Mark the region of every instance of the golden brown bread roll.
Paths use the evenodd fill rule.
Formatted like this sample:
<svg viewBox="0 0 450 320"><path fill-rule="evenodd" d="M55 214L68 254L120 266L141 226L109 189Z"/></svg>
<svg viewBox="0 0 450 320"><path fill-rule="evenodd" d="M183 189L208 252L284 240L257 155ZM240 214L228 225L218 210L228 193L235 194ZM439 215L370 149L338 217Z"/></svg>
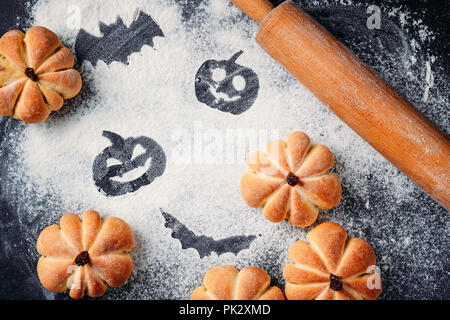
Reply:
<svg viewBox="0 0 450 320"><path fill-rule="evenodd" d="M63 99L73 98L81 91L82 81L79 72L73 69L74 63L74 57L70 50L62 45L58 37L51 31L43 27L36 26L29 29L26 34L16 30L9 31L0 38L0 115L14 117L28 123L36 123L45 121L51 112L58 110L63 106Z"/></svg>
<svg viewBox="0 0 450 320"><path fill-rule="evenodd" d="M321 144L311 146L310 139L305 133L295 132L289 135L287 141L270 141L267 147L268 153L258 151L250 155L248 163L251 170L242 177L240 186L241 194L249 206L257 208L262 207L265 218L273 222L280 222L287 218L294 226L305 227L311 225L316 220L319 209L329 209L335 207L340 201L342 193L341 185L335 174L327 172L334 165L334 158L329 149Z"/></svg>
<svg viewBox="0 0 450 320"><path fill-rule="evenodd" d="M108 285L112 287L120 286L126 282L132 271L132 261L129 253L134 245L134 236L133 232L126 222L118 218L108 217L102 220L98 212L90 210L83 213L81 222L77 214L71 213L66 214L60 220L60 226L52 225L44 229L39 236L37 242L37 250L42 257L38 260L37 270L38 276L43 286L50 291L59 292L70 290L70 298L79 299L86 294L91 297L98 297L104 294Z"/></svg>
<svg viewBox="0 0 450 320"><path fill-rule="evenodd" d="M337 223L325 222L316 227L307 234L308 244L302 241L295 242L289 250L289 258L292 262L286 265L282 273L287 283L285 289L286 298L290 300L309 300L314 299L321 300L376 299L382 292L380 275L375 271L376 257L373 249L369 243L359 238L354 238L347 241L347 232Z"/></svg>
<svg viewBox="0 0 450 320"><path fill-rule="evenodd" d="M196 288L191 295L191 300L285 300L283 293L278 287L270 286L271 279L265 271L259 268L250 266L246 267L240 271L233 266L227 265L212 268L205 274L204 281L204 285Z"/></svg>

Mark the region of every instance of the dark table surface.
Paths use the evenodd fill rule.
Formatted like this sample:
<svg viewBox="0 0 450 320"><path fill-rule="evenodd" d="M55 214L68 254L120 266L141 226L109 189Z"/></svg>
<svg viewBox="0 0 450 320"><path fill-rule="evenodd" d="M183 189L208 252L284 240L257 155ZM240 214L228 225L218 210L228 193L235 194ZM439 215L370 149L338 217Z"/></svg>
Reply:
<svg viewBox="0 0 450 320"><path fill-rule="evenodd" d="M418 188L414 194L414 201L408 202L399 207L393 208L385 214L393 214L392 225L388 232L396 233L396 224L400 225L409 224L410 236L418 238L410 247L411 251L399 254L397 268L383 272L384 291L381 298L388 299L450 299L450 271L449 218L448 213ZM37 223L36 221L24 223L17 218L16 209L18 204L7 196L4 165L4 160L8 151L8 144L5 138L7 131L17 128L17 121L0 117L0 271L0 299L46 299L36 274L35 267L38 257L34 247L26 241L24 235L27 231L28 223ZM423 51L437 58L435 63L440 71L435 76L435 82L441 93L448 102L450 78L450 5L448 0L402 0L398 1L380 0L371 0L370 4L380 5L384 8L401 7L423 21L437 36L434 40L424 45ZM448 122L449 106L434 107L433 104L421 104L416 97L411 95L405 86L402 74L386 72L386 68L378 68L376 62L372 61L373 52L365 46L355 46L354 43L364 42L364 36L355 31L348 33L348 22L340 24L326 18L320 10L308 9L308 4L312 1L301 1L301 5L305 7L310 14L325 25L329 30L404 95L423 113L445 132L449 134ZM25 29L29 27L30 21L29 16L32 3L18 0L0 0L0 35L11 29ZM385 202L389 195L378 187L375 180L371 186L373 194L371 201L375 208ZM203 0L179 1L186 19ZM365 207L350 198L343 204L352 212L368 213ZM333 10L348 10L348 6L341 5L339 1L328 1L333 3ZM353 0L354 5L368 5L367 1ZM424 265L419 267L410 265L422 259ZM364 229L367 239L371 237L370 230ZM370 212L373 216L375 226L377 217L374 212ZM429 228L425 235L420 231L424 228ZM67 295L57 295L56 298L67 298ZM410 32L414 35L415 29L411 28ZM430 254L435 250L441 254ZM277 4L283 1L273 1ZM389 285L395 282L395 286Z"/></svg>

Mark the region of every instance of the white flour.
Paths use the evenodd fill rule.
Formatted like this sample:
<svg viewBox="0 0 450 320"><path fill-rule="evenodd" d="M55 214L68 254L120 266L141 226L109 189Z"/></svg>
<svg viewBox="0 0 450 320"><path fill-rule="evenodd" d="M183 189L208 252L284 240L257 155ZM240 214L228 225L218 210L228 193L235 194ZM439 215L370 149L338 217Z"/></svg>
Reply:
<svg viewBox="0 0 450 320"><path fill-rule="evenodd" d="M286 222L273 224L266 221L260 211L249 208L240 197L239 179L247 169L244 155L234 164L176 164L173 155L177 146L172 133L184 128L193 134L195 123L200 123L204 132L211 128L223 135L227 129L275 130L283 140L294 130L306 131L314 142L326 144L336 156L335 172L341 179L344 188L353 191L367 209L371 206L369 184L371 177L379 179L382 187L393 196L388 206L395 206L408 201L416 186L404 176L345 125L308 91L258 47L253 38L258 27L225 0L212 0L203 5L190 20L182 24L181 9L171 0L136 1L42 0L34 8L35 24L48 27L59 35L67 46L73 49L78 29L72 29L71 13L79 7L81 14L81 28L99 37L98 21L111 25L119 15L127 25L131 24L138 8L151 16L161 28L165 37L156 39L154 48L147 46L129 57L129 65L114 62L108 66L101 61L94 66L85 61L81 68L84 84L94 94L86 100L79 98L73 109L54 115L46 123L27 126L22 136L17 137L19 159L10 169L15 180L10 183L21 186L21 196L25 201L31 193L40 200L26 208L31 221L34 216L47 215L49 223L56 222L63 213L73 211L80 214L87 209L96 209L104 215L118 216L126 220L137 234L137 245L133 252L135 266L131 280L131 294L122 297L120 289L109 289L116 297L127 298L140 297L187 298L209 268L221 264L266 266L274 278L281 279L281 271L287 259L287 250L293 242L304 237L307 230L293 227ZM125 138L143 136L151 137L162 146L168 159L164 174L132 195L109 199L95 189L92 176L93 159L111 143L101 135L103 130L113 131ZM194 77L201 64L208 59L226 60L239 50L245 51L237 62L254 70L258 75L261 87L255 104L246 112L238 116L214 110L197 101L194 90ZM182 250L179 241L170 237L171 230L165 228L160 208L173 215L198 235L204 234L218 239L236 235L259 235L248 250L241 251L237 256L230 253L219 256L214 254L201 260L194 249ZM335 219L334 214L345 217L341 206L325 214L325 219L341 223L352 236L352 219ZM388 254L379 252L384 268L391 264ZM408 246L406 241L398 246Z"/></svg>

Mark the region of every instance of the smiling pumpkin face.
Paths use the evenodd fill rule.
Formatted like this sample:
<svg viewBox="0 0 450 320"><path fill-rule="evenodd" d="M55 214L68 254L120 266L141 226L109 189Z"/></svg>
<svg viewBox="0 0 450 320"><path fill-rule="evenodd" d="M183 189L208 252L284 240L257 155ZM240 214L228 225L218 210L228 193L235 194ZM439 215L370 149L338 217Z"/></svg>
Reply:
<svg viewBox="0 0 450 320"><path fill-rule="evenodd" d="M137 191L138 189L151 183L157 177L161 176L165 170L166 162L166 157L164 152L160 145L153 140L147 137L130 138L124 139L119 135L109 131L104 131L103 135L111 141L112 145L103 150L94 160L93 169L94 182L98 189L108 196L118 196Z"/></svg>
<svg viewBox="0 0 450 320"><path fill-rule="evenodd" d="M237 64L236 61L243 51L239 51L229 60L218 61L216 60L208 60L201 66L196 75L195 90L197 99L201 102L215 109L237 115L242 113L249 109L254 103L257 97L259 89L259 82L257 74L249 68Z"/></svg>

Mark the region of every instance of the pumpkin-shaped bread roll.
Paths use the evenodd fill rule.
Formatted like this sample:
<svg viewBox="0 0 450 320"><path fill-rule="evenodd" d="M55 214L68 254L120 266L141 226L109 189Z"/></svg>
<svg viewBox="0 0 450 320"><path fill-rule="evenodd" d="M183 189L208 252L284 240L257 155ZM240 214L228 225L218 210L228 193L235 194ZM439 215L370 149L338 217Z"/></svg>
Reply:
<svg viewBox="0 0 450 320"><path fill-rule="evenodd" d="M196 288L191 295L191 300L285 300L283 293L279 288L274 286L270 287L271 280L269 275L263 270L259 268L251 266L246 267L240 271L233 266L225 265L212 268L205 274L204 281L204 285Z"/></svg>
<svg viewBox="0 0 450 320"><path fill-rule="evenodd" d="M317 218L319 209L329 209L334 207L340 202L342 191L340 183L335 174L328 172L334 164L334 157L328 148L320 144L311 146L310 138L304 133L300 132L293 132L285 142L280 140L268 142L267 153L259 151L250 155L248 162L251 172L247 172L241 179L240 188L242 196L249 206L257 208L262 207L262 211L265 218L272 222L280 222L287 218L291 224L301 227L310 226Z"/></svg>
<svg viewBox="0 0 450 320"><path fill-rule="evenodd" d="M283 275L287 283L285 289L286 298L290 300L346 300L365 299L370 300L375 299L381 294L382 286L380 275L376 271L376 257L373 249L367 241L359 238L353 238L347 241L346 231L339 225L335 223L327 222L316 227L307 234L308 244L302 241L295 242L289 250L289 258L291 262L284 267Z"/></svg>
<svg viewBox="0 0 450 320"><path fill-rule="evenodd" d="M36 26L29 29L26 34L16 30L9 31L0 38L0 116L13 116L13 117L28 123L36 123L45 121L51 112L58 110L63 106L63 99L72 98L78 94L83 84L79 72L73 69L74 59L72 52L62 45L57 35L44 27Z"/></svg>
<svg viewBox="0 0 450 320"><path fill-rule="evenodd" d="M98 212L90 210L83 213L81 222L77 214L71 213L66 214L60 220L60 225L52 225L44 229L39 236L37 242L37 250L42 257L38 260L37 270L38 276L43 286L50 291L63 292L69 289L69 296L75 299L80 299L86 294L91 297L101 297L105 292L108 285L112 287L120 286L126 282L132 272L132 260L129 254L134 245L134 233L125 221L115 217L108 217L102 220Z"/></svg>

